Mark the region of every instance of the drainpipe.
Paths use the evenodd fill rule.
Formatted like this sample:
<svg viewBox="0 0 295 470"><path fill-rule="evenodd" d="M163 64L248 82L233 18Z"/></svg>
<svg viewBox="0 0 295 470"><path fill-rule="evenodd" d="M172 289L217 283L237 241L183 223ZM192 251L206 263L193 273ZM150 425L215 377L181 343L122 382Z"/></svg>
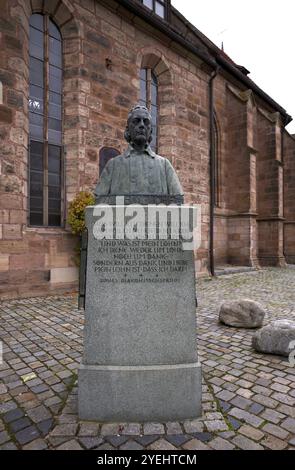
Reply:
<svg viewBox="0 0 295 470"><path fill-rule="evenodd" d="M283 193L282 197L283 199L283 212L282 217L284 218L283 225L283 255L287 265L286 254L286 243L285 239L286 235L285 212L285 169L284 162L285 164L284 153L284 143L285 129L283 125L281 128L281 161L283 165L283 189L282 187Z"/></svg>
<svg viewBox="0 0 295 470"><path fill-rule="evenodd" d="M215 153L214 124L214 96L213 83L219 71L219 67L217 67L212 73L209 80L209 120L210 142L210 224L209 245L210 267L211 276L215 276L214 255L214 217L215 195L215 187L216 189L215 180L216 176L215 173Z"/></svg>

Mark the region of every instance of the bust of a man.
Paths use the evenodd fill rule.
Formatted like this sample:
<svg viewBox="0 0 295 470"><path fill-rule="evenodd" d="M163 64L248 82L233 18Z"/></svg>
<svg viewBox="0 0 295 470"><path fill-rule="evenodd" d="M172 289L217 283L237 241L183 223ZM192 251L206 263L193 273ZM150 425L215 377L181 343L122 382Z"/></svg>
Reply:
<svg viewBox="0 0 295 470"><path fill-rule="evenodd" d="M105 167L103 171L99 182L96 187L95 192L95 196L112 195L157 195L161 196L168 195L174 196L183 195L183 191L177 175L168 159L162 157L154 153L150 146L152 139L152 126L151 115L146 107L137 105L130 112L128 116L125 138L129 144L128 149L122 154L110 160Z"/></svg>

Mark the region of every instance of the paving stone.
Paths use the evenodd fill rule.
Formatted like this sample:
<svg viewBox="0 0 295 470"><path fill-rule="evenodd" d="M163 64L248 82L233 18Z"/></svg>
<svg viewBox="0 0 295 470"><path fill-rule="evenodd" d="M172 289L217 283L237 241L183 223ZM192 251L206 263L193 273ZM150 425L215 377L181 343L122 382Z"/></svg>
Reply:
<svg viewBox="0 0 295 470"><path fill-rule="evenodd" d="M167 435L178 435L182 433L182 429L180 423L176 422L167 422L166 425Z"/></svg>
<svg viewBox="0 0 295 470"><path fill-rule="evenodd" d="M15 435L16 440L22 445L26 444L40 437L40 433L38 430L35 426L30 426L18 432Z"/></svg>
<svg viewBox="0 0 295 470"><path fill-rule="evenodd" d="M44 421L47 419L51 418L51 414L45 406L42 405L26 411L28 412L26 413L29 417L34 423L41 423L39 422Z"/></svg>
<svg viewBox="0 0 295 470"><path fill-rule="evenodd" d="M238 408L234 408L229 411L229 414L241 421L250 424L255 427L259 427L263 422L263 420L252 414L244 410L242 410Z"/></svg>
<svg viewBox="0 0 295 470"><path fill-rule="evenodd" d="M225 439L230 439L236 435L234 431L225 431L227 432L222 432L218 433L219 437L221 437Z"/></svg>
<svg viewBox="0 0 295 470"><path fill-rule="evenodd" d="M263 447L259 444L255 442L254 442L246 437L239 435L237 435L237 436L233 438L231 442L232 442L238 447L243 450L263 450Z"/></svg>
<svg viewBox="0 0 295 470"><path fill-rule="evenodd" d="M179 447L181 446L189 440L191 439L191 436L189 436L185 434L174 434L172 435L167 435L166 438L173 446Z"/></svg>
<svg viewBox="0 0 295 470"><path fill-rule="evenodd" d="M124 444L120 446L120 450L142 450L143 448L144 447L137 442L133 440L129 440Z"/></svg>
<svg viewBox="0 0 295 470"><path fill-rule="evenodd" d="M1 433L0 431L0 444L2 444L10 440L10 438L7 432L6 431L2 431Z"/></svg>
<svg viewBox="0 0 295 470"><path fill-rule="evenodd" d="M261 404L250 402L252 403L250 407L248 408L248 412L256 415L260 414L264 409L264 405L263 407Z"/></svg>
<svg viewBox="0 0 295 470"><path fill-rule="evenodd" d="M66 386L62 383L58 383L58 384L52 386L52 389L57 392L59 393L66 390Z"/></svg>
<svg viewBox="0 0 295 470"><path fill-rule="evenodd" d="M143 431L144 435L149 435L160 434L160 435L165 433L165 429L163 424L157 423L146 423L145 425L144 423Z"/></svg>
<svg viewBox="0 0 295 470"><path fill-rule="evenodd" d="M12 397L17 397L21 394L27 392L29 389L24 385L21 386L14 389L9 392Z"/></svg>
<svg viewBox="0 0 295 470"><path fill-rule="evenodd" d="M98 437L80 437L79 440L80 444L86 449L88 450L93 449L97 447L101 444L103 443L103 439Z"/></svg>
<svg viewBox="0 0 295 470"><path fill-rule="evenodd" d="M37 387L37 385L41 385L43 384L41 380L38 378L35 379L27 381L24 380L27 386L33 391L32 389L33 387Z"/></svg>
<svg viewBox="0 0 295 470"><path fill-rule="evenodd" d="M223 420L223 416L222 413L218 412L209 412L205 413L205 419L208 420Z"/></svg>
<svg viewBox="0 0 295 470"><path fill-rule="evenodd" d="M203 432L204 428L204 423L200 420L194 420L190 421L186 421L183 423L184 429L187 434L198 432Z"/></svg>
<svg viewBox="0 0 295 470"><path fill-rule="evenodd" d="M210 448L210 447L197 439L192 439L192 440L186 443L182 446L183 449L188 450L209 450Z"/></svg>
<svg viewBox="0 0 295 470"><path fill-rule="evenodd" d="M271 398L258 394L256 395L254 395L251 399L260 404L264 405L265 407L272 408L276 408L278 405L278 401L275 400Z"/></svg>
<svg viewBox="0 0 295 470"><path fill-rule="evenodd" d="M216 450L231 450L235 448L235 446L228 441L222 438L218 437L210 441L210 447L211 447Z"/></svg>
<svg viewBox="0 0 295 470"><path fill-rule="evenodd" d="M193 433L192 436L203 442L208 442L213 438L213 434L212 434L208 432L202 432L200 433Z"/></svg>
<svg viewBox="0 0 295 470"><path fill-rule="evenodd" d="M119 447L119 446L124 444L129 438L129 436L124 436L120 435L122 436L108 436L105 438L111 445L115 447ZM138 440L137 437L136 440Z"/></svg>
<svg viewBox="0 0 295 470"><path fill-rule="evenodd" d="M70 450L72 451L77 450L81 450L83 449L77 440L73 439L69 441L68 441L61 445L57 447L57 450Z"/></svg>
<svg viewBox="0 0 295 470"><path fill-rule="evenodd" d="M206 426L208 431L210 432L227 431L228 429L228 427L225 421L221 420L215 420L213 421L205 421L204 423Z"/></svg>
<svg viewBox="0 0 295 470"><path fill-rule="evenodd" d="M231 404L238 408L244 409L244 410L248 409L251 406L252 402L252 401L242 397L238 396L231 400Z"/></svg>
<svg viewBox="0 0 295 470"><path fill-rule="evenodd" d="M290 433L295 434L295 419L289 417L281 423L281 427L282 427L290 432Z"/></svg>
<svg viewBox="0 0 295 470"><path fill-rule="evenodd" d="M95 423L84 423L80 424L80 427L78 435L82 437L88 436L89 437L93 437L98 436L99 428L99 424Z"/></svg>
<svg viewBox="0 0 295 470"><path fill-rule="evenodd" d="M267 423L267 424L263 426L262 430L279 438L284 439L288 436L289 432L276 425L269 423Z"/></svg>
<svg viewBox="0 0 295 470"><path fill-rule="evenodd" d="M101 436L105 436L118 435L120 430L120 425L118 424L103 424L100 432Z"/></svg>
<svg viewBox="0 0 295 470"><path fill-rule="evenodd" d="M270 409L265 409L263 413L260 415L263 419L271 422L275 424L278 424L284 417L285 419L285 415L274 410Z"/></svg>
<svg viewBox="0 0 295 470"><path fill-rule="evenodd" d="M66 414L64 415L59 415L57 419L59 424L76 423L77 423L78 419L77 415Z"/></svg>
<svg viewBox="0 0 295 470"><path fill-rule="evenodd" d="M270 385L271 381L263 378L259 378L255 380L255 385L261 385L263 387L268 387Z"/></svg>
<svg viewBox="0 0 295 470"><path fill-rule="evenodd" d="M141 428L140 424L136 423L123 424L121 434L124 435L139 435L141 432Z"/></svg>
<svg viewBox="0 0 295 470"><path fill-rule="evenodd" d="M73 376L73 372L71 371L66 370L64 371L58 372L57 375L59 377L62 379L66 378L71 377Z"/></svg>
<svg viewBox="0 0 295 470"><path fill-rule="evenodd" d="M42 405L38 399L34 399L34 400L26 402L23 403L22 406L26 411L24 412L27 413L27 411Z"/></svg>
<svg viewBox="0 0 295 470"><path fill-rule="evenodd" d="M227 412L231 407L231 404L227 402L221 401L219 403L220 407L223 412Z"/></svg>
<svg viewBox="0 0 295 470"><path fill-rule="evenodd" d="M48 448L47 442L42 439L39 438L23 446L23 450L44 450Z"/></svg>
<svg viewBox="0 0 295 470"><path fill-rule="evenodd" d="M28 427L33 423L26 417L24 417L20 419L9 424L9 428L11 432L15 433L27 427Z"/></svg>
<svg viewBox="0 0 295 470"><path fill-rule="evenodd" d="M41 393L46 391L50 389L48 387L46 384L40 384L40 385L32 387L31 388L32 392L36 394L41 394Z"/></svg>
<svg viewBox="0 0 295 470"><path fill-rule="evenodd" d="M275 392L276 393L273 393L271 397L276 400L284 404L291 406L295 406L295 398L294 398L289 395L287 395L283 393L279 393Z"/></svg>
<svg viewBox="0 0 295 470"><path fill-rule="evenodd" d="M51 447L55 449L56 448L60 445L71 440L71 437L67 436L59 437L50 436L50 435L46 437L46 441L48 441L49 442Z"/></svg>
<svg viewBox="0 0 295 470"><path fill-rule="evenodd" d="M74 436L77 430L78 426L77 424L61 424L63 425L58 425L50 432L51 436L59 437L60 436Z"/></svg>
<svg viewBox="0 0 295 470"><path fill-rule="evenodd" d="M134 437L135 440L143 446L147 446L156 440L161 436L158 435L146 435L142 436Z"/></svg>
<svg viewBox="0 0 295 470"><path fill-rule="evenodd" d="M285 449L288 445L287 442L270 435L268 435L259 443L268 449L275 450L281 450Z"/></svg>
<svg viewBox="0 0 295 470"><path fill-rule="evenodd" d="M178 449L170 442L166 439L164 438L162 438L149 445L147 449L156 451L159 450L168 450L170 451Z"/></svg>
<svg viewBox="0 0 295 470"><path fill-rule="evenodd" d="M14 442L10 441L9 441L1 445L0 446L0 450L18 450L18 448L15 444Z"/></svg>
<svg viewBox="0 0 295 470"><path fill-rule="evenodd" d="M0 395L1 395L5 394L8 390L5 384L0 384Z"/></svg>
<svg viewBox="0 0 295 470"><path fill-rule="evenodd" d="M270 388L273 390L283 393L288 393L290 391L290 387L288 387L288 386L277 383L274 383L270 385Z"/></svg>
<svg viewBox="0 0 295 470"><path fill-rule="evenodd" d="M57 405L52 405L47 408L49 408L49 412L53 415L57 415L60 411L60 405L56 404Z"/></svg>
<svg viewBox="0 0 295 470"><path fill-rule="evenodd" d="M38 429L39 429L42 436L46 436L50 432L54 425L54 420L50 418L50 419L45 420L38 423L37 424Z"/></svg>
<svg viewBox="0 0 295 470"><path fill-rule="evenodd" d="M269 397L271 395L272 391L268 388L261 386L258 385L254 386L252 390L256 393L259 394L263 395L267 397Z"/></svg>
<svg viewBox="0 0 295 470"><path fill-rule="evenodd" d="M219 392L216 396L218 396L216 397L224 401L229 401L235 397L235 394L229 391L225 390L221 391L223 392Z"/></svg>
<svg viewBox="0 0 295 470"><path fill-rule="evenodd" d="M2 419L3 419L5 423L10 423L17 420L22 417L24 416L24 412L19 408L12 409L14 410L9 411L3 415Z"/></svg>
<svg viewBox="0 0 295 470"><path fill-rule="evenodd" d="M216 403L212 402L205 402L202 404L202 408L203 412L208 411L213 411L217 409L217 407Z"/></svg>
<svg viewBox="0 0 295 470"><path fill-rule="evenodd" d="M295 418L295 407L291 407L287 405L280 405L277 409L277 411L286 415L290 417Z"/></svg>
<svg viewBox="0 0 295 470"><path fill-rule="evenodd" d="M34 400L35 396L32 392L24 392L26 393L21 393L19 396L15 397L15 401L16 399L18 403L25 403Z"/></svg>
<svg viewBox="0 0 295 470"><path fill-rule="evenodd" d="M54 397L51 397L45 400L44 403L47 406L51 406L53 405L62 403L62 402L61 398L60 398L56 396L52 396ZM42 398L43 400L43 397Z"/></svg>
<svg viewBox="0 0 295 470"><path fill-rule="evenodd" d="M8 401L1 404L0 402L0 414L3 414L8 412L17 408L17 404L13 401Z"/></svg>
<svg viewBox="0 0 295 470"><path fill-rule="evenodd" d="M107 443L102 443L104 444L100 445L94 449L97 450L101 451L104 450L115 450L115 446L114 448L111 444Z"/></svg>
<svg viewBox="0 0 295 470"><path fill-rule="evenodd" d="M240 396L246 398L244 399L248 399L251 398L254 394L255 393L250 390L242 388L239 388L236 393Z"/></svg>
<svg viewBox="0 0 295 470"><path fill-rule="evenodd" d="M240 433L251 439L255 441L257 441L261 440L264 436L265 434L261 431L248 425L244 425L240 427L239 432Z"/></svg>

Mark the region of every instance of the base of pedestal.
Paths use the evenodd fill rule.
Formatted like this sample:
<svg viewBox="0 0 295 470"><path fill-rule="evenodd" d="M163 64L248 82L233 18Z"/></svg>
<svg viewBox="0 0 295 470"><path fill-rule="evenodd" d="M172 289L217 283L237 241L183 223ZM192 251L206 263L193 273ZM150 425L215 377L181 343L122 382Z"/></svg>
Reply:
<svg viewBox="0 0 295 470"><path fill-rule="evenodd" d="M201 416L201 397L202 388L201 367L200 363L188 364L143 366L110 366L80 365L78 380L78 396L79 418L83 420L90 420L104 422L165 422L197 418Z"/></svg>

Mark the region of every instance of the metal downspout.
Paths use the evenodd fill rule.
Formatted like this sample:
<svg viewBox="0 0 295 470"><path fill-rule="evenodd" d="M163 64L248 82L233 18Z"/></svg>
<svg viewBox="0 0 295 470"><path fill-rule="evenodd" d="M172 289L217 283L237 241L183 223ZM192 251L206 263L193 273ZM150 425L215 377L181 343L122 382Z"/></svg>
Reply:
<svg viewBox="0 0 295 470"><path fill-rule="evenodd" d="M215 181L215 156L214 133L214 96L213 83L219 71L219 67L217 67L212 73L209 80L209 115L210 137L210 219L209 226L210 224L209 245L210 271L211 275L215 277L214 254L214 216L215 194L215 190L216 186Z"/></svg>

